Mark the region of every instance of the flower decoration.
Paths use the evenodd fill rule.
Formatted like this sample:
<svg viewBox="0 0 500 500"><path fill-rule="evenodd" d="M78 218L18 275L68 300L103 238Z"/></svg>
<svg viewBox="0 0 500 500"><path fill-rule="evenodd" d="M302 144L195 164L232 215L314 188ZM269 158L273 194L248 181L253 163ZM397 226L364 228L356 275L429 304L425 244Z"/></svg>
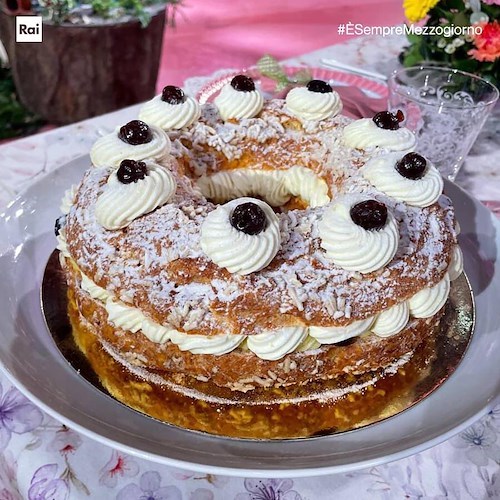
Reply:
<svg viewBox="0 0 500 500"><path fill-rule="evenodd" d="M433 7L437 4L439 0L405 0L403 4L405 15L408 20L412 22L417 22L423 19Z"/></svg>
<svg viewBox="0 0 500 500"><path fill-rule="evenodd" d="M479 75L496 85L500 85L500 12L500 0L479 1L457 0L453 2L446 0L423 0L404 0L405 15L410 23L423 21L422 33L408 33L409 46L405 47L400 56L401 61L406 67L421 64L434 64L443 65Z"/></svg>
<svg viewBox="0 0 500 500"><path fill-rule="evenodd" d="M489 23L482 23L478 24L482 27L482 32L473 38L473 42L476 48L468 51L468 54L472 56L475 59L479 61L493 62L499 58L500 58L500 25L497 21Z"/></svg>
<svg viewBox="0 0 500 500"><path fill-rule="evenodd" d="M130 457L115 450L113 450L110 458L101 470L100 473L99 484L106 486L113 489L117 484L119 477L133 477L137 475L139 471L139 467L136 461Z"/></svg>
<svg viewBox="0 0 500 500"><path fill-rule="evenodd" d="M470 461L479 467L487 465L490 459L498 463L500 460L500 447L497 441L496 433L491 429L481 423L476 423L451 440L454 447L465 450L465 454Z"/></svg>
<svg viewBox="0 0 500 500"><path fill-rule="evenodd" d="M69 496L69 488L67 483L57 475L58 468L58 464L48 464L39 468L32 477L28 493L28 500L66 500Z"/></svg>
<svg viewBox="0 0 500 500"><path fill-rule="evenodd" d="M78 434L64 425L55 433L53 440L48 444L48 450L53 451L57 451L63 456L74 453L81 444L82 440L79 434Z"/></svg>
<svg viewBox="0 0 500 500"><path fill-rule="evenodd" d="M0 383L0 453L6 448L10 440L12 433L19 434L23 434L32 431L42 423L43 419L43 414L37 407L30 402L19 392L14 387L10 387L2 397L2 387Z"/></svg>
<svg viewBox="0 0 500 500"><path fill-rule="evenodd" d="M178 487L172 485L168 486L161 486L161 475L156 471L147 471L142 474L139 480L139 484L131 483L125 486L117 495L117 500L141 500L145 499L152 500L182 500L182 494ZM199 498L203 498L203 496L198 496Z"/></svg>
<svg viewBox="0 0 500 500"><path fill-rule="evenodd" d="M246 492L238 494L234 500L302 500L302 496L296 491L292 489L294 482L290 479L244 479L244 485Z"/></svg>

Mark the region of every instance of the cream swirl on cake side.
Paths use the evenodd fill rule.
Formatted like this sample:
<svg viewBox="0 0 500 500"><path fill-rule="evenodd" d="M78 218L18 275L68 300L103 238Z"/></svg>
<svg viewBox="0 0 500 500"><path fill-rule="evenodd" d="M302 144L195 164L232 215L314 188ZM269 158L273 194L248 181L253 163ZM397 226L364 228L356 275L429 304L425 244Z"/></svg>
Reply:
<svg viewBox="0 0 500 500"><path fill-rule="evenodd" d="M379 337L389 337L398 333L406 327L410 316L408 303L403 301L403 303L395 305L377 315L376 320L370 330Z"/></svg>
<svg viewBox="0 0 500 500"><path fill-rule="evenodd" d="M98 223L107 229L114 230L126 227L135 219L167 203L172 197L176 189L176 182L172 174L165 168L153 162L143 162L147 171L144 177L132 182L124 183L119 180L120 169L112 172L102 192L96 201L95 214Z"/></svg>
<svg viewBox="0 0 500 500"><path fill-rule="evenodd" d="M348 271L355 271L365 274L378 270L390 262L396 253L399 241L399 234L397 222L391 212L386 210L386 219L381 226L375 229L366 229L353 221L352 210L357 205L371 202L378 204L375 200L367 200L364 196L356 195L344 195L330 206L325 212L322 219L318 224L322 247L326 252L327 257L337 265Z"/></svg>
<svg viewBox="0 0 500 500"><path fill-rule="evenodd" d="M306 87L297 87L290 90L286 97L286 107L292 114L305 121L318 121L333 117L339 114L342 110L343 106L339 94L332 90L325 92L315 92L310 90Z"/></svg>
<svg viewBox="0 0 500 500"><path fill-rule="evenodd" d="M169 340L172 329L158 324L149 318L140 310L132 306L126 304L113 298L108 294L108 299L99 299L105 301L105 308L108 314L108 320L113 323L116 327L136 333L140 331L151 341L157 343L164 343Z"/></svg>
<svg viewBox="0 0 500 500"><path fill-rule="evenodd" d="M216 264L227 269L231 273L247 275L265 268L272 260L280 248L281 238L278 219L271 207L263 201L253 198L239 198L219 206L208 214L201 228L201 246L206 255ZM237 208L247 204L257 206L264 216L264 224L257 234L249 234L234 227L231 221Z"/></svg>
<svg viewBox="0 0 500 500"><path fill-rule="evenodd" d="M264 99L262 95L257 89L249 90L236 90L231 83L225 85L221 90L219 94L214 101L220 115L224 121L231 119L242 119L255 117L261 110L264 104Z"/></svg>
<svg viewBox="0 0 500 500"><path fill-rule="evenodd" d="M75 184L70 187L70 188L66 190L63 197L61 201L60 208L62 214L67 215L70 211L70 210L74 203L77 189L78 186Z"/></svg>
<svg viewBox="0 0 500 500"><path fill-rule="evenodd" d="M56 237L57 239L57 245L56 247L61 253L64 257L71 257L69 253L66 237L66 231L64 227L62 227Z"/></svg>
<svg viewBox="0 0 500 500"><path fill-rule="evenodd" d="M170 334L171 341L182 351L188 351L194 354L202 354L223 355L233 350L244 340L245 336L243 335L222 334L210 336L199 335L195 334L186 334L173 330Z"/></svg>
<svg viewBox="0 0 500 500"><path fill-rule="evenodd" d="M93 165L98 168L118 167L123 159L142 160L148 159L155 160L160 160L170 152L171 145L170 140L163 130L158 127L152 125L148 127L150 131L150 136L143 140L147 142L132 144L126 142L120 138L120 132L125 127L117 127L114 132L104 136L97 140L91 149L90 156Z"/></svg>
<svg viewBox="0 0 500 500"><path fill-rule="evenodd" d="M142 323L144 318L144 314L139 309L125 304L110 297L106 301L105 306L108 316L108 320L116 326L116 327L136 333L142 328Z"/></svg>
<svg viewBox="0 0 500 500"><path fill-rule="evenodd" d="M159 324L148 318L144 317L141 326L141 331L147 338L153 342L162 344L170 340L172 329Z"/></svg>
<svg viewBox="0 0 500 500"><path fill-rule="evenodd" d="M430 288L425 288L417 293L409 299L409 307L411 315L417 318L427 318L432 316L438 312L445 304L450 292L450 279L447 273L444 278L436 285Z"/></svg>
<svg viewBox="0 0 500 500"><path fill-rule="evenodd" d="M359 149L365 149L375 147L385 148L389 150L398 151L403 151L411 149L415 146L416 142L415 134L405 127L394 130L384 129L376 125L372 118L364 118L354 121L345 127L343 133L343 140L346 145L352 148Z"/></svg>
<svg viewBox="0 0 500 500"><path fill-rule="evenodd" d="M105 302L111 296L109 292L92 281L88 276L81 272L81 282L80 287L81 285L82 290L86 291L92 298L101 300Z"/></svg>
<svg viewBox="0 0 500 500"><path fill-rule="evenodd" d="M344 326L333 327L311 326L309 329L309 335L320 343L323 344L330 344L337 343L362 334L368 331L375 319L375 317L370 317L366 319L355 321Z"/></svg>
<svg viewBox="0 0 500 500"><path fill-rule="evenodd" d="M246 341L248 349L262 359L269 360L278 360L295 350L306 338L308 334L308 328L301 326L285 327L281 329L268 331L254 335L248 336Z"/></svg>
<svg viewBox="0 0 500 500"><path fill-rule="evenodd" d="M401 201L413 206L422 207L426 207L431 205L437 201L443 190L443 180L441 175L434 165L428 162L422 176L414 179L403 176L397 169L397 164L409 155L403 156L398 152L386 154L372 158L362 167L361 172L364 178L368 180L374 187L399 201Z"/></svg>
<svg viewBox="0 0 500 500"><path fill-rule="evenodd" d="M457 243L453 249L451 260L450 264L448 268L448 274L451 281L453 281L459 277L462 274L464 266L463 257L463 253L459 245Z"/></svg>
<svg viewBox="0 0 500 500"><path fill-rule="evenodd" d="M163 95L158 95L151 100L144 104L139 113L139 118L147 123L154 125L161 128L166 131L171 130L178 130L190 126L198 120L201 113L201 109L199 103L193 98L187 95L184 101L178 104L172 104L161 99Z"/></svg>

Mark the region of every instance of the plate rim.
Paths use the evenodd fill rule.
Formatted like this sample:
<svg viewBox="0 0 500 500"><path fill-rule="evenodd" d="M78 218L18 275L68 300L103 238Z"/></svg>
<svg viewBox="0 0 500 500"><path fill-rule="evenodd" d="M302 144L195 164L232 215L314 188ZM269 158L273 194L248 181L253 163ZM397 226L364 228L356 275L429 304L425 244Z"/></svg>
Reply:
<svg viewBox="0 0 500 500"><path fill-rule="evenodd" d="M16 378L4 364L3 357L0 352L0 371L4 374L11 384L17 388L50 416L92 439L113 448L143 459L171 466L199 472L206 472L231 476L264 478L270 475L281 478L306 477L357 470L401 459L434 446L448 439L473 423L488 412L499 398L499 394L490 396L488 403L473 414L470 418L430 439L424 439L409 447L397 450L386 455L360 460L353 463L287 469L277 468L245 468L203 464L170 457L142 450L110 438L87 428L83 425L53 409L24 384ZM31 190L36 190L39 185L50 180L52 176L59 175L66 168L77 165L88 159L88 155L77 158L37 179L22 191L8 204L0 215L0 219L5 219L7 213L15 207L17 203L22 203ZM500 233L500 223L489 210L473 197L460 187L449 183L457 189L461 196L467 198L475 204L479 204L488 216L488 223ZM402 415L392 417L392 421L402 418L408 413L404 411ZM408 411L418 411L418 404ZM450 378L455 378L459 375L455 371ZM360 429L352 432L361 434L364 430ZM0 249L0 257L5 255L5 251ZM446 388L446 382L441 389Z"/></svg>

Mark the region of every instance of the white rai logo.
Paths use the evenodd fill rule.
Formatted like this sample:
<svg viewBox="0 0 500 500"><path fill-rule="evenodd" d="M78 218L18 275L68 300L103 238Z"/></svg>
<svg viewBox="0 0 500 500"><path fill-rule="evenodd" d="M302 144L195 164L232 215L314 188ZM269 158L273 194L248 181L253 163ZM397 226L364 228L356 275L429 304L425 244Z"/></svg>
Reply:
<svg viewBox="0 0 500 500"><path fill-rule="evenodd" d="M16 42L42 42L42 16L16 16Z"/></svg>

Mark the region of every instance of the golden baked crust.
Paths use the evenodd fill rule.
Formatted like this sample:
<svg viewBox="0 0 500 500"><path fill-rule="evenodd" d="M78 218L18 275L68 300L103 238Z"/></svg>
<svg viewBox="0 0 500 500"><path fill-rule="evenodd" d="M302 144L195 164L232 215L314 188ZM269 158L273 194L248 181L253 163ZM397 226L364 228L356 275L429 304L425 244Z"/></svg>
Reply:
<svg viewBox="0 0 500 500"><path fill-rule="evenodd" d="M360 376L345 375L342 380L323 383L314 383L304 389L266 389L259 394L268 402L257 405L259 395L252 391L250 396L232 391L226 392L211 384L193 380L186 387L180 386L172 387L167 378L160 378L154 371L146 370L136 373L125 367L125 360L118 360L110 355L109 345L104 348L95 331L77 309L73 294L70 289L69 313L75 341L88 360L105 388L116 398L128 406L160 420L185 428L230 437L268 439L316 436L357 428L387 416L386 409L387 405L402 404L400 410L405 408L406 401L412 401L415 384L426 370L434 356L435 337L431 334L426 336L409 361L398 369L384 375L380 371ZM315 392L328 394L329 389L336 395L326 399L306 398L299 402L294 402L293 397ZM281 399L288 398L290 402L268 403L271 398ZM432 324L429 329L435 331L438 325ZM217 397L205 396L216 393Z"/></svg>

